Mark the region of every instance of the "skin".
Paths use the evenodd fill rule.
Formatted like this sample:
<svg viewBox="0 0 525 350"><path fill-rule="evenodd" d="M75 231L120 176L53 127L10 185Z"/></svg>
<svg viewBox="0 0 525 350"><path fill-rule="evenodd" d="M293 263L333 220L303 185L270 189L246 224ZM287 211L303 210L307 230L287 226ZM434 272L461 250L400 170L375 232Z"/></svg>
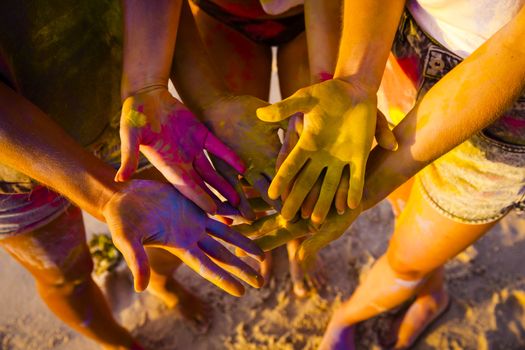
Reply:
<svg viewBox="0 0 525 350"><path fill-rule="evenodd" d="M122 182L128 180L138 166L139 148L143 153L181 193L207 212L216 214L218 200L206 187L204 180L214 187L235 206L238 205L239 199L233 187L220 175L216 173L204 154L204 149L225 161L241 174L246 169L238 156L215 137L178 101L168 91L167 85L176 39L181 6L182 1L157 1L152 3L133 0L127 0L123 2L124 24L124 43L122 88L123 106L121 118L120 131L122 146L122 163L115 179Z"/></svg>
<svg viewBox="0 0 525 350"><path fill-rule="evenodd" d="M178 92L186 103L199 114L207 126L246 162L247 168L244 177L260 194L263 199L272 206L280 210L280 202L269 198L266 193L271 180L275 173L276 160L280 146L277 131L280 125L263 123L255 118L256 109L267 104L269 91L271 60L271 52L269 47L254 43L230 28L218 22L201 11L195 11L195 19L206 47L199 48L195 43L200 40L196 31L186 30L192 26L191 20L185 21L185 8L181 18L181 29L175 54L174 73L178 78L175 84ZM307 59L297 62L297 57L307 58L304 34L279 48L278 61L282 95L287 96L302 85L308 84L309 71ZM255 213L248 208L249 203L242 191L242 186L236 174L232 173L224 163L213 160L222 173L231 173L228 179L237 190L241 199L240 211L248 218L255 219ZM297 291L305 289L302 274L297 274ZM269 272L271 268L268 254L262 267L262 271ZM302 270L295 259L291 257L291 269L295 271ZM204 60L208 53L214 57L214 66ZM204 80L212 81L204 86L211 87L206 90L196 83ZM183 68L189 63L200 68L189 71ZM223 72L222 76L217 76L215 72Z"/></svg>
<svg viewBox="0 0 525 350"><path fill-rule="evenodd" d="M253 244L232 231L222 224L211 221L204 212L187 200L171 186L160 182L132 180L124 184L114 182L115 170L85 150L60 127L31 102L4 84L0 84L0 146L2 150L2 163L28 175L65 196L94 216L108 223L115 243L121 250L134 275L136 288L142 291L147 285L151 274L155 283L153 288L157 295L171 296L172 301L187 299L188 295L181 290L174 292L172 283L161 284L162 280L170 281L167 276L156 277L159 273L152 273L148 267L155 269L146 254L144 246L166 249L174 259L168 266L176 267L179 261L173 254L177 254L200 274L220 285L235 295L241 295L244 289L240 283L232 280L229 271L241 275L252 284L262 285L262 278L249 267L239 262L211 237L220 237L228 241L237 240L260 260L262 253ZM81 227L68 221L66 216L42 229L46 234L39 232L23 234L1 244L34 274L42 292L50 291L42 296L53 311L68 324L110 349L133 348L131 336L114 321L104 300L89 276L91 269ZM192 225L182 224L181 215L192 216ZM201 313L198 306L194 309L195 313ZM39 267L40 261L46 261L45 265ZM176 220L166 220L171 216ZM184 229L173 230L177 226Z"/></svg>
<svg viewBox="0 0 525 350"><path fill-rule="evenodd" d="M371 153L367 169L363 209L368 209L425 166L491 123L518 97L525 87L525 45L522 39L525 32L525 8L516 17L501 29L484 44L449 73L426 94L394 130L399 146L398 152L390 152L377 148ZM463 250L484 234L494 224L476 225L461 224L445 218L434 210L422 197L420 191L412 191L405 210L401 216L387 252L374 266L368 277L347 302L334 315L322 341L321 349L353 349L353 340L349 335L354 324L398 305L417 293L419 289L432 288L424 283L433 279L431 274L448 260ZM285 240L300 234L301 229L308 230L305 223L285 224L277 217L258 226L268 233L259 239L262 244L277 246L281 237ZM343 219L338 232L320 229L313 237L316 241L308 248L308 240L303 244L305 253L315 252L320 245L338 237L346 227ZM400 329L400 340L409 342L420 330L412 330L403 335ZM345 213L342 217L348 216L346 223L351 223L357 214ZM425 307L432 310L432 301L436 304L436 298L430 298ZM396 31L393 24L383 35ZM447 119L447 123L442 123L443 116L455 116ZM337 218L329 215L325 224ZM355 5L352 1L348 1L349 8ZM364 12L363 17L373 14ZM420 317L423 312L412 316Z"/></svg>
<svg viewBox="0 0 525 350"><path fill-rule="evenodd" d="M340 183L344 192L347 185L341 182L344 167L349 167L350 177L347 191L347 206L354 210L361 200L366 162L372 143L376 122L376 93L381 80L382 70L369 68L385 63L388 56L388 50L376 44L377 40L393 40L393 35L382 36L380 29L373 31L359 30L368 26L367 18L356 17L351 26L360 36L349 30L343 31L339 56L335 68L334 79L299 90L289 98L275 105L258 110L258 117L263 120L273 122L282 120L297 112L305 112L303 131L296 145L283 163L272 183L269 192L270 199L282 194L293 180L294 185L283 208L283 216L289 219L293 217L325 168L326 172L316 203L319 208L325 208L333 200ZM400 13L402 8L399 3L393 2L375 12L383 16L393 9ZM370 11L368 1L351 9L345 5L344 9L345 13L360 13L364 11ZM312 220L317 224L322 223L326 215L324 211L314 209ZM388 21L378 27L389 25Z"/></svg>

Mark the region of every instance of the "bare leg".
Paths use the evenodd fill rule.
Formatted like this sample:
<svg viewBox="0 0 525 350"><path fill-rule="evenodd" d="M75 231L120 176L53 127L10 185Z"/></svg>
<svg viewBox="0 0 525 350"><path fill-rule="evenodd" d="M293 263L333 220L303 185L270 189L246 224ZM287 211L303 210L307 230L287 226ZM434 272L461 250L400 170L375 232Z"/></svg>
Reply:
<svg viewBox="0 0 525 350"><path fill-rule="evenodd" d="M211 309L207 303L182 286L173 276L176 269L180 266L181 262L177 257L161 249L155 248L146 248L151 268L150 283L147 290L160 299L170 308L177 308L183 317L191 322L200 333L206 332L211 324Z"/></svg>
<svg viewBox="0 0 525 350"><path fill-rule="evenodd" d="M415 299L412 303L399 318L395 320L393 327L385 338L381 340L382 345L389 348L400 349L409 348L433 321L441 315L446 309L450 302L450 298L444 284L444 268L440 267L429 276L418 292ZM410 195L415 180L411 178L387 197L391 204L396 221L401 214L405 207Z"/></svg>
<svg viewBox="0 0 525 350"><path fill-rule="evenodd" d="M135 343L130 333L115 321L102 293L91 277L93 265L85 239L85 233L80 210L72 206L68 211L52 222L37 230L0 241L0 245L25 267L32 274L35 279L38 292L43 300L53 313L69 326L84 335L92 339L107 349L143 349Z"/></svg>
<svg viewBox="0 0 525 350"><path fill-rule="evenodd" d="M405 209L400 217L386 254L378 260L363 283L358 287L349 300L342 305L333 315L321 345L321 349L353 349L353 344L348 344L344 338L353 325L399 305L413 296L423 288L431 273L439 268L448 260L453 257L473 243L495 224L471 225L458 223L443 216L433 209L423 197L419 189L415 187L411 193Z"/></svg>
<svg viewBox="0 0 525 350"><path fill-rule="evenodd" d="M279 47L278 54L278 68L280 88L282 97L286 98L301 88L310 85L310 80L308 56L306 39L306 35L304 32L291 41ZM307 270L301 266L295 256L295 253L304 239L292 240L287 244L287 248L289 260L289 267L295 295L301 298L307 296L310 288L321 289L325 282L321 263L318 256L314 259L315 263Z"/></svg>
<svg viewBox="0 0 525 350"><path fill-rule="evenodd" d="M158 248L148 247L146 249L150 265L150 282L146 290L163 301L168 308L177 308L183 317L192 323L200 334L207 331L211 323L211 309L206 303L184 287L175 279L173 275L182 262L180 259L164 250ZM167 182L164 176L155 168L149 168L138 173L135 177L144 179Z"/></svg>

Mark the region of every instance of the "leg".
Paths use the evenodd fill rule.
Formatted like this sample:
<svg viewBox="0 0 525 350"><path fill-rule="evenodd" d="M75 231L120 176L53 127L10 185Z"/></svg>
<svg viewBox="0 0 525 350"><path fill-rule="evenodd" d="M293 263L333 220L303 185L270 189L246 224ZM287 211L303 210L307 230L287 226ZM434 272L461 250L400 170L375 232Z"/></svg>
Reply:
<svg viewBox="0 0 525 350"><path fill-rule="evenodd" d="M303 32L291 41L280 47L278 51L278 69L281 95L284 99L289 96L299 89L310 84L309 65L306 38L306 34ZM308 287L306 281L310 282L312 288L320 289L324 284L324 278L318 256L316 259L316 263L306 272L295 257L295 253L304 239L298 239L289 242L287 246L289 261L290 272L293 285L293 290L296 296L301 297L305 297L308 293Z"/></svg>
<svg viewBox="0 0 525 350"><path fill-rule="evenodd" d="M433 209L423 197L419 189L415 187L411 193L405 209L400 217L386 254L378 260L363 283L356 290L348 301L343 304L341 308L334 313L322 342L321 349L351 349L353 344L349 344L341 337L347 334L352 325L399 305L413 296L424 287L425 281L429 281L429 274L441 267L445 262L456 255L475 241L495 224L469 225L456 222L443 216Z"/></svg>
<svg viewBox="0 0 525 350"><path fill-rule="evenodd" d="M177 308L180 312L182 316L193 324L198 332L203 333L207 331L210 325L211 319L210 315L211 311L207 304L182 286L173 276L177 268L181 265L182 261L175 256L162 249L157 248L147 247L146 250L150 264L150 282L147 289L150 293L162 300L168 308ZM163 175L155 168L151 167L142 171L135 175L137 178L164 182L168 182Z"/></svg>
<svg viewBox="0 0 525 350"><path fill-rule="evenodd" d="M235 30L211 17L190 2L191 7L203 42L213 60L216 71L226 82L228 86L234 93L251 95L267 101L269 96L271 67L272 56L270 47L257 44L253 42Z"/></svg>
<svg viewBox="0 0 525 350"><path fill-rule="evenodd" d="M69 326L88 337L103 345L105 349L140 349L128 331L118 324L114 319L102 293L91 277L91 272L93 267L89 251L85 239L85 234L80 209L73 207L52 222L41 228L32 232L1 240L0 245L5 249L29 271L35 279L38 292L51 311Z"/></svg>
<svg viewBox="0 0 525 350"><path fill-rule="evenodd" d="M414 178L411 178L390 194L387 198L391 204L393 213L396 219L400 216L402 212L405 207L411 193L414 181Z"/></svg>
<svg viewBox="0 0 525 350"><path fill-rule="evenodd" d="M150 283L147 290L160 299L170 308L177 307L183 317L191 322L199 333L203 333L207 331L211 322L211 310L207 304L181 285L173 276L174 272L181 265L181 260L164 250L156 248L148 248L146 249L151 268Z"/></svg>

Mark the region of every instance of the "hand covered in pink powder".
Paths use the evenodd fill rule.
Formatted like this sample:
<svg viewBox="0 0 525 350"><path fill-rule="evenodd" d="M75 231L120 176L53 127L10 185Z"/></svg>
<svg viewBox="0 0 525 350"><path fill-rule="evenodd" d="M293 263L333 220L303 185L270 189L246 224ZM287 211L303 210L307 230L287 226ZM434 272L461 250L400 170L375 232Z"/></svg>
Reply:
<svg viewBox="0 0 525 350"><path fill-rule="evenodd" d="M255 258L259 260L264 259L264 254L252 241L223 224L210 218L194 204L185 198L169 184L144 180L130 180L123 189L113 195L103 208L103 214L109 227L114 244L122 253L134 277L136 291L141 291L148 287L150 268L144 247L156 247L164 249L176 256L201 276L232 295L239 296L244 293L244 287L233 276L237 277L255 288L262 287L263 281L261 275L243 262L215 239L229 243Z"/></svg>
<svg viewBox="0 0 525 350"><path fill-rule="evenodd" d="M216 135L237 153L245 163L247 168L243 175L244 179L257 190L264 201L279 211L281 206L280 201L270 199L267 194L271 179L275 174L275 161L279 151L280 145L278 134L279 125L262 122L256 116L256 110L260 107L268 106L268 103L252 96L244 95L233 96L225 95L215 101L211 104L202 108L202 119L210 129ZM239 208L244 217L250 219L255 219L255 215L244 195L238 173L227 164L216 157L212 157L215 166L237 190L241 199Z"/></svg>
<svg viewBox="0 0 525 350"><path fill-rule="evenodd" d="M234 206L238 205L239 197L234 188L220 175L213 168L206 156L204 150L224 161L239 173L243 173L245 168L239 157L216 137L181 103L170 94L166 87L158 85L142 90L129 97L124 101L121 117L120 133L122 154L122 163L115 178L116 181L128 181L137 168L139 155L139 149L153 165L165 176L167 180L185 196L207 212L216 213L218 200L206 186L205 182L212 186Z"/></svg>

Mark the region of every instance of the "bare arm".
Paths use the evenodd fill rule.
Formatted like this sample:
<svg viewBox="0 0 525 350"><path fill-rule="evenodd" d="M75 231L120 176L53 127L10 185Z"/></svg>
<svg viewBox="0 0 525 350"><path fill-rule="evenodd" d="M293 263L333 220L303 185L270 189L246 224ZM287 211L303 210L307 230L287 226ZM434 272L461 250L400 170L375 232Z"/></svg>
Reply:
<svg viewBox="0 0 525 350"><path fill-rule="evenodd" d="M133 0L123 0L124 32L122 92L123 100L146 86L158 85L167 86L176 39L181 6L181 0L157 0L153 1Z"/></svg>
<svg viewBox="0 0 525 350"><path fill-rule="evenodd" d="M306 0L304 6L306 34L307 38L309 63L311 82L316 83L331 78L334 74L337 58L342 27L342 0L327 1L321 0Z"/></svg>
<svg viewBox="0 0 525 350"><path fill-rule="evenodd" d="M371 207L427 165L496 120L519 96L525 87L525 25L525 6L517 16L500 30L472 54L450 72L433 87L394 130L399 143L398 152L388 152L378 148L374 149L370 156L366 182L365 207Z"/></svg>
<svg viewBox="0 0 525 350"><path fill-rule="evenodd" d="M358 85L374 95L378 90L397 26L403 10L405 0L378 1L380 0L366 1L344 0L343 29L335 73L335 77Z"/></svg>
<svg viewBox="0 0 525 350"><path fill-rule="evenodd" d="M94 216L102 220L101 211L104 205L109 199L121 186L113 181L115 171L109 166L85 150L73 140L70 136L39 109L24 98L0 82L0 136L1 162L28 175L47 186L52 188L66 196Z"/></svg>

